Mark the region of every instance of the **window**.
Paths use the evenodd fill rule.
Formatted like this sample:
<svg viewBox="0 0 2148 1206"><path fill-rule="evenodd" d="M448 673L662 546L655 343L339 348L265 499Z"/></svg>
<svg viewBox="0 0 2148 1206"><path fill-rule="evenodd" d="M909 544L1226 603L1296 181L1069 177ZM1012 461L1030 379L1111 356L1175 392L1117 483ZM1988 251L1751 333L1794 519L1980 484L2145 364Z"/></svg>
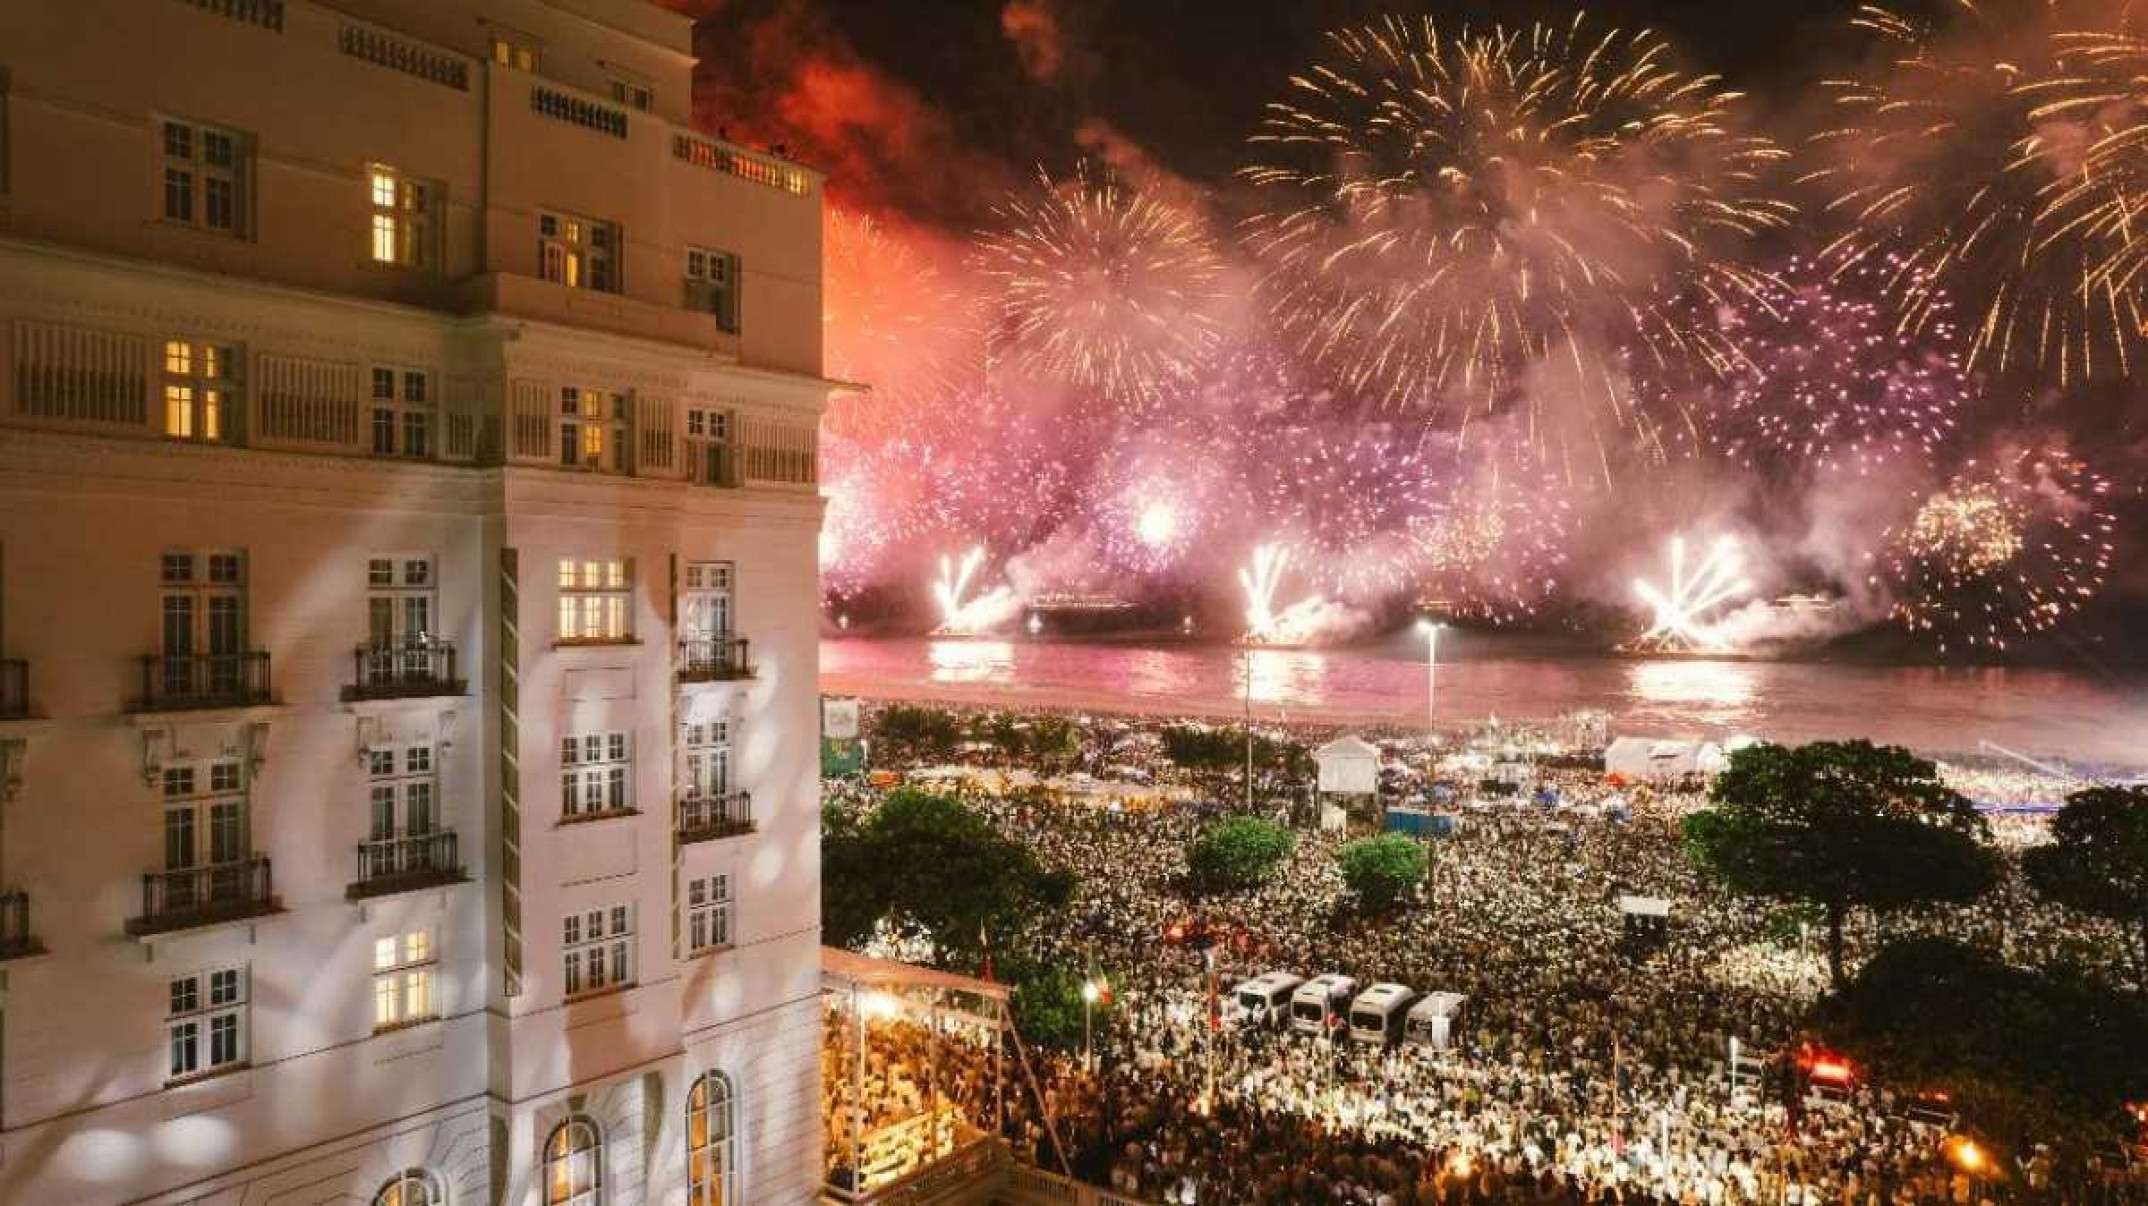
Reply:
<svg viewBox="0 0 2148 1206"><path fill-rule="evenodd" d="M245 643L245 564L243 554L233 551L180 551L167 551L160 558L160 653L163 693L170 695L225 694L238 691L243 686Z"/></svg>
<svg viewBox="0 0 2148 1206"><path fill-rule="evenodd" d="M736 485L736 467L730 445L733 429L732 413L728 411L704 408L689 408L686 412L687 455L692 479L698 485Z"/></svg>
<svg viewBox="0 0 2148 1206"><path fill-rule="evenodd" d="M373 1197L372 1206L446 1206L447 1198L437 1178L425 1169L407 1169L390 1178Z"/></svg>
<svg viewBox="0 0 2148 1206"><path fill-rule="evenodd" d="M426 459L433 454L433 407L429 375L422 370L375 367L371 373L371 448L374 455Z"/></svg>
<svg viewBox="0 0 2148 1206"><path fill-rule="evenodd" d="M728 874L718 874L689 880L687 887L689 954L697 954L730 946L732 941L732 905Z"/></svg>
<svg viewBox="0 0 2148 1206"><path fill-rule="evenodd" d="M625 104L642 111L650 111L653 106L653 90L648 84L613 78L609 83L609 94L614 101Z"/></svg>
<svg viewBox="0 0 2148 1206"><path fill-rule="evenodd" d="M497 64L526 72L536 72L541 57L535 42L521 35L504 31L494 31L490 48L492 60Z"/></svg>
<svg viewBox="0 0 2148 1206"><path fill-rule="evenodd" d="M633 982L633 945L632 906L623 904L568 914L563 920L563 991L567 998L622 987Z"/></svg>
<svg viewBox="0 0 2148 1206"><path fill-rule="evenodd" d="M633 807L631 787L631 746L628 733L615 731L572 735L562 738L562 817L567 818L602 815L627 811Z"/></svg>
<svg viewBox="0 0 2148 1206"><path fill-rule="evenodd" d="M689 1206L729 1206L736 1201L732 1175L735 1167L735 1098L729 1078L718 1072L706 1072L696 1079L687 1099L687 1135L689 1163Z"/></svg>
<svg viewBox="0 0 2148 1206"><path fill-rule="evenodd" d="M390 166L375 164L367 169L367 184L370 207L370 254L373 262L425 269L435 267L432 206L438 187L428 182L412 179Z"/></svg>
<svg viewBox="0 0 2148 1206"><path fill-rule="evenodd" d="M685 280L688 307L710 311L716 315L719 328L727 333L737 333L739 329L738 297L739 289L738 257L734 254L690 245L686 252Z"/></svg>
<svg viewBox="0 0 2148 1206"><path fill-rule="evenodd" d="M539 211L539 268L542 279L571 287L618 293L621 287L618 229L615 224L547 211Z"/></svg>
<svg viewBox="0 0 2148 1206"><path fill-rule="evenodd" d="M545 1147L545 1206L599 1206L602 1183L602 1144L596 1124L586 1116L574 1115L559 1124L547 1139Z"/></svg>
<svg viewBox="0 0 2148 1206"><path fill-rule="evenodd" d="M687 411L687 434L690 438L703 439L719 443L729 442L731 435L731 415L726 411L692 408Z"/></svg>
<svg viewBox="0 0 2148 1206"><path fill-rule="evenodd" d="M245 136L229 130L172 119L159 120L163 168L162 217L167 221L237 236L244 234L246 171L251 150Z"/></svg>
<svg viewBox="0 0 2148 1206"><path fill-rule="evenodd" d="M229 438L239 361L234 347L202 341L174 339L164 343L164 433L171 438L220 442Z"/></svg>
<svg viewBox="0 0 2148 1206"><path fill-rule="evenodd" d="M369 648L377 650L422 646L434 636L435 578L432 557L423 554L368 557L366 584Z"/></svg>
<svg viewBox="0 0 2148 1206"><path fill-rule="evenodd" d="M730 635L733 630L733 565L729 562L690 562L685 568L681 618L682 637L690 641L708 641Z"/></svg>
<svg viewBox="0 0 2148 1206"><path fill-rule="evenodd" d="M247 1057L247 971L243 966L208 970L175 977L169 983L169 1002L166 1026L168 1042L168 1081L178 1081L243 1064Z"/></svg>
<svg viewBox="0 0 2148 1206"><path fill-rule="evenodd" d="M632 562L628 559L588 560L563 559L560 564L559 639L564 642L616 642L632 640Z"/></svg>
<svg viewBox="0 0 2148 1206"><path fill-rule="evenodd" d="M559 413L559 444L562 466L606 472L623 473L628 471L627 453L630 400L626 394L567 385L561 389Z"/></svg>
<svg viewBox="0 0 2148 1206"><path fill-rule="evenodd" d="M682 785L686 799L716 798L726 794L729 788L730 742L729 726L725 721L691 723L683 726L682 735L685 763Z"/></svg>
<svg viewBox="0 0 2148 1206"><path fill-rule="evenodd" d="M430 931L421 930L375 938L373 958L374 1018L375 1030L391 1029L431 1019L437 1016L434 979L437 957Z"/></svg>
<svg viewBox="0 0 2148 1206"><path fill-rule="evenodd" d="M397 874L424 859L426 852L412 849L408 839L430 836L438 826L433 746L427 741L372 746L367 751L369 806L369 838L365 870L367 878Z"/></svg>

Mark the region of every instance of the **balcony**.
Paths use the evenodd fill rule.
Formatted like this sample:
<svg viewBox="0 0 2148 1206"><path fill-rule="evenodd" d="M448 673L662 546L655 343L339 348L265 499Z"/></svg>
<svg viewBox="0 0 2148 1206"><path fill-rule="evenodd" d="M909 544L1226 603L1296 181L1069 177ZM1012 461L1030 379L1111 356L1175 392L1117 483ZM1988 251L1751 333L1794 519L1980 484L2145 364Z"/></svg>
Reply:
<svg viewBox="0 0 2148 1206"><path fill-rule="evenodd" d="M752 832L756 828L752 816L750 792L738 791L705 796L688 797L679 802L677 832L678 840L683 844L713 840Z"/></svg>
<svg viewBox="0 0 2148 1206"><path fill-rule="evenodd" d="M130 936L141 937L257 917L281 911L273 893L269 858L257 855L243 860L186 869L147 873L142 876L143 898L141 915L125 924Z"/></svg>
<svg viewBox="0 0 2148 1206"><path fill-rule="evenodd" d="M422 834L406 835L360 843L357 847L357 877L346 889L346 899L357 900L461 882L469 878L459 859L457 836L452 830L438 830Z"/></svg>
<svg viewBox="0 0 2148 1206"><path fill-rule="evenodd" d="M130 708L136 712L153 712L252 706L270 703L270 663L267 651L234 654L176 655L151 655L140 658L141 692Z"/></svg>
<svg viewBox="0 0 2148 1206"><path fill-rule="evenodd" d="M714 636L689 638L680 642L677 677L680 682L711 682L750 679L755 673L749 654L749 640L728 633Z"/></svg>
<svg viewBox="0 0 2148 1206"><path fill-rule="evenodd" d="M459 677L454 644L433 637L396 643L360 645L354 651L354 672L351 684L343 689L342 698L347 701L465 695L468 684Z"/></svg>
<svg viewBox="0 0 2148 1206"><path fill-rule="evenodd" d="M45 948L34 936L29 923L29 900L26 892L17 890L0 893L0 960L10 960L44 953Z"/></svg>
<svg viewBox="0 0 2148 1206"><path fill-rule="evenodd" d="M22 719L28 716L30 703L27 662L22 659L0 659L0 720Z"/></svg>

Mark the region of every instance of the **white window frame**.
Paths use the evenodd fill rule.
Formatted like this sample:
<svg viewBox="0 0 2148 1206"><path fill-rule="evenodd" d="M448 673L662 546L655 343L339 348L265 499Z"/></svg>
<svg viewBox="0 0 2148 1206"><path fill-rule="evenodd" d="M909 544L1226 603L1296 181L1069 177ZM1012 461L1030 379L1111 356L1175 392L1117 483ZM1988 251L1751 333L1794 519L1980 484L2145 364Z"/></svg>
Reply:
<svg viewBox="0 0 2148 1206"><path fill-rule="evenodd" d="M160 769L163 869L168 872L193 871L242 863L251 858L249 778L243 758L218 757L180 762L167 762Z"/></svg>
<svg viewBox="0 0 2148 1206"><path fill-rule="evenodd" d="M634 638L634 562L632 558L563 558L560 562L559 591L559 642L566 644L611 644L631 642Z"/></svg>
<svg viewBox="0 0 2148 1206"><path fill-rule="evenodd" d="M172 977L167 983L166 1044L167 1085L198 1079L245 1065L248 1060L248 966L241 964L207 968Z"/></svg>
<svg viewBox="0 0 2148 1206"><path fill-rule="evenodd" d="M561 738L562 759L561 772L561 814L563 820L609 816L635 811L632 733L620 729L566 735Z"/></svg>
<svg viewBox="0 0 2148 1206"><path fill-rule="evenodd" d="M645 81L613 76L608 79L608 93L613 101L644 112L653 111L655 89Z"/></svg>
<svg viewBox="0 0 2148 1206"><path fill-rule="evenodd" d="M366 557L367 640L370 649L393 649L423 645L438 634L436 558L426 553L379 553Z"/></svg>
<svg viewBox="0 0 2148 1206"><path fill-rule="evenodd" d="M432 741L422 740L397 743L377 743L367 748L368 820L369 841L382 842L437 833L442 829L436 752Z"/></svg>
<svg viewBox="0 0 2148 1206"><path fill-rule="evenodd" d="M561 467L619 474L630 472L628 450L633 398L628 393L569 385L561 388L556 418Z"/></svg>
<svg viewBox="0 0 2148 1206"><path fill-rule="evenodd" d="M680 785L684 799L719 798L730 791L732 756L731 726L728 721L686 722L681 727L681 744L683 756Z"/></svg>
<svg viewBox="0 0 2148 1206"><path fill-rule="evenodd" d="M382 1032L436 1020L440 1015L437 978L438 950L433 932L425 927L410 931L375 937L372 954L372 980L375 1032Z"/></svg>
<svg viewBox="0 0 2148 1206"><path fill-rule="evenodd" d="M422 369L387 365L373 365L368 375L367 447L371 455L425 460L435 458L438 449L436 412L430 372Z"/></svg>
<svg viewBox="0 0 2148 1206"><path fill-rule="evenodd" d="M635 984L636 958L634 916L635 906L629 902L571 912L562 917L562 998L571 999L617 991Z"/></svg>
<svg viewBox="0 0 2148 1206"><path fill-rule="evenodd" d="M162 432L167 438L200 442L230 442L239 404L241 348L234 344L172 336L164 341L162 351Z"/></svg>
<svg viewBox="0 0 2148 1206"><path fill-rule="evenodd" d="M618 224L551 209L538 210L538 277L567 287L615 294L623 291L623 242Z"/></svg>
<svg viewBox="0 0 2148 1206"><path fill-rule="evenodd" d="M604 1189L604 1134L594 1119L582 1114L573 1114L562 1120L547 1136L543 1156L544 1206L602 1206ZM576 1143L577 1137L586 1137L586 1143Z"/></svg>
<svg viewBox="0 0 2148 1206"><path fill-rule="evenodd" d="M735 903L730 872L718 872L688 880L686 894L688 953L691 957L727 949L735 944Z"/></svg>
<svg viewBox="0 0 2148 1206"><path fill-rule="evenodd" d="M372 1206L447 1206L447 1198L439 1178L428 1169L413 1167L398 1172L382 1185L372 1199Z"/></svg>
<svg viewBox="0 0 2148 1206"><path fill-rule="evenodd" d="M731 1076L711 1069L696 1078L687 1096L688 1206L733 1206L737 1201L738 1094Z"/></svg>
<svg viewBox="0 0 2148 1206"><path fill-rule="evenodd" d="M685 282L687 306L715 314L719 330L736 335L740 328L740 258L735 252L689 244L685 250Z"/></svg>
<svg viewBox="0 0 2148 1206"><path fill-rule="evenodd" d="M709 640L732 635L736 629L736 565L729 561L692 561L685 564L680 612L681 636L688 640Z"/></svg>
<svg viewBox="0 0 2148 1206"><path fill-rule="evenodd" d="M416 179L388 164L375 163L367 165L365 179L369 208L368 251L372 263L429 271L437 267L434 209L440 186L431 181Z"/></svg>
<svg viewBox="0 0 2148 1206"><path fill-rule="evenodd" d="M155 118L155 134L161 168L158 212L163 222L243 239L247 235L249 170L253 153L249 136L228 128L162 115Z"/></svg>

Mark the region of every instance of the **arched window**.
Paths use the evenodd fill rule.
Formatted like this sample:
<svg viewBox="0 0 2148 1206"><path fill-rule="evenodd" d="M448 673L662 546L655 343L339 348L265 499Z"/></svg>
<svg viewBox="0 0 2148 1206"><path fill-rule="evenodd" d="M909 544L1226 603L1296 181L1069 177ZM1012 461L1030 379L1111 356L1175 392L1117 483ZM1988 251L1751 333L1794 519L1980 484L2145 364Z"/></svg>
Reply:
<svg viewBox="0 0 2148 1206"><path fill-rule="evenodd" d="M545 1145L545 1206L598 1206L601 1201L602 1152L600 1135L596 1124L585 1116L574 1114L554 1128Z"/></svg>
<svg viewBox="0 0 2148 1206"><path fill-rule="evenodd" d="M687 1099L687 1131L689 1174L689 1206L731 1206L738 1201L735 1190L736 1164L735 1096L729 1079L720 1072L706 1072L694 1082Z"/></svg>
<svg viewBox="0 0 2148 1206"><path fill-rule="evenodd" d="M373 1199L373 1206L445 1206L446 1198L435 1176L423 1168L412 1168L397 1173L382 1186Z"/></svg>

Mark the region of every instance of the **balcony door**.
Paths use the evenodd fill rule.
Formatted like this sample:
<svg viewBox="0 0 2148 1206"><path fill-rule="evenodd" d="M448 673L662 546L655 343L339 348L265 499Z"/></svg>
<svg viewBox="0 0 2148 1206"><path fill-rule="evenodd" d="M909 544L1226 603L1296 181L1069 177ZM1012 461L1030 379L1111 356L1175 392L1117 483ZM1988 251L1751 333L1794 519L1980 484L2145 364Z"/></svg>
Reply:
<svg viewBox="0 0 2148 1206"><path fill-rule="evenodd" d="M709 800L719 798L729 792L730 745L728 723L720 721L684 724L682 735L684 762L681 784L686 800Z"/></svg>
<svg viewBox="0 0 2148 1206"><path fill-rule="evenodd" d="M243 765L238 759L215 759L163 767L165 909L179 911L243 898L246 884L245 863L250 854L247 800Z"/></svg>
<svg viewBox="0 0 2148 1206"><path fill-rule="evenodd" d="M368 751L369 789L369 840L365 870L368 878L423 868L430 844L420 840L436 833L439 824L432 746L428 741L375 746Z"/></svg>
<svg viewBox="0 0 2148 1206"><path fill-rule="evenodd" d="M707 561L686 563L684 577L684 589L681 601L681 633L684 640L695 646L713 645L718 639L729 636L733 630L734 609L733 588L733 565L729 562Z"/></svg>
<svg viewBox="0 0 2148 1206"><path fill-rule="evenodd" d="M422 677L430 674L431 644L436 634L436 604L434 566L431 556L410 555L368 558L367 568L367 609L368 625L366 673L373 682L398 678Z"/></svg>
<svg viewBox="0 0 2148 1206"><path fill-rule="evenodd" d="M160 600L160 652L163 690L169 695L232 694L240 690L243 680L243 656L246 651L244 558L236 552L168 552L162 556Z"/></svg>

